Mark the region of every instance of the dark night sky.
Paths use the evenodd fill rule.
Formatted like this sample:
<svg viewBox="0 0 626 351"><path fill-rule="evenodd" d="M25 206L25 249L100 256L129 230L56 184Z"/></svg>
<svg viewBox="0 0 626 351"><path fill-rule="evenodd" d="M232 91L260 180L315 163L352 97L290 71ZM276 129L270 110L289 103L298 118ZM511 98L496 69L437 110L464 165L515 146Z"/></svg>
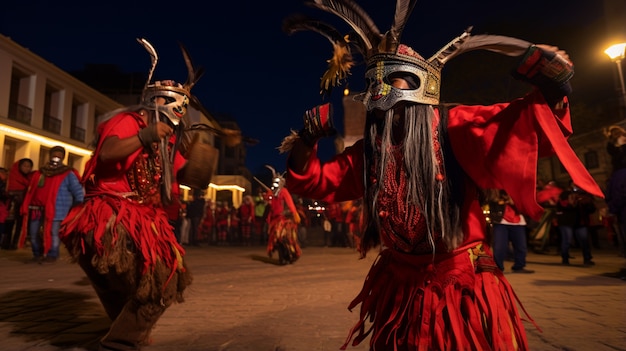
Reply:
<svg viewBox="0 0 626 351"><path fill-rule="evenodd" d="M232 115L238 122L244 134L260 140L259 144L248 148L247 165L254 174L266 163L274 165L279 171L284 170L284 157L275 150L289 130L301 128L303 110L323 102L319 92L319 79L331 54L331 45L321 36L314 33L298 33L289 37L281 31L281 20L290 13L302 12L325 19L344 30L343 23L296 0L254 1L207 1L203 6L188 6L193 2L159 1L26 1L7 1L0 12L0 32L62 69L68 71L80 70L88 63L118 64L125 72L147 72L151 61L144 49L135 41L135 37L145 37L153 43L161 58L154 77L158 79L186 80L186 72L177 42L185 44L196 64L205 68L206 72L193 91L211 112ZM567 50L577 66L576 78L586 86L607 85L606 79L610 79L610 64L601 51L606 45L602 16L601 1L594 0L452 1L419 1L404 32L403 41L427 58L470 25L474 34L488 33L515 36L529 41L555 44ZM381 31L386 31L391 23L395 1L359 1L373 18ZM350 81L350 89L362 89L362 74L358 66ZM337 89L332 98L339 113L341 89ZM330 155L331 141L322 146ZM335 119L341 129L338 112ZM445 80L442 89L445 95L446 84Z"/></svg>

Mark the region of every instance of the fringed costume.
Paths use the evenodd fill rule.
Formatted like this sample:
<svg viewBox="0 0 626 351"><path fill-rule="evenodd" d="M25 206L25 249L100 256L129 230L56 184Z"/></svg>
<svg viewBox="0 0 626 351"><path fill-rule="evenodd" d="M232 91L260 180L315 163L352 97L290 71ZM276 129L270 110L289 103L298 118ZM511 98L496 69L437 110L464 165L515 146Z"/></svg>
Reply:
<svg viewBox="0 0 626 351"><path fill-rule="evenodd" d="M272 258L273 252L278 251L279 261L280 264L293 263L298 260L302 253L298 237L298 226L300 222L300 218L290 193L288 189L284 187L285 181L282 175L277 173L271 166L265 166L273 171L273 183L272 188L267 188L266 199L270 208L267 218L268 228L268 234L267 253Z"/></svg>
<svg viewBox="0 0 626 351"><path fill-rule="evenodd" d="M62 225L62 239L71 254L88 276L108 315L114 321L105 340L111 349L115 349L127 339L138 341L137 347L147 342L150 331L160 316L173 302L183 302L182 292L191 282L191 276L184 263L184 250L178 243L161 201L161 161L159 152L152 152L142 147L122 162L104 163L93 157L87 165L83 177L86 193L85 203L73 208ZM96 149L95 155L99 154L102 143L107 137L116 136L120 138L136 135L140 129L146 127L137 113L120 113L99 126L100 143ZM177 154L173 168L175 173L185 163L181 155ZM131 316L137 316L138 323L127 323Z"/></svg>
<svg viewBox="0 0 626 351"><path fill-rule="evenodd" d="M68 250L86 273L112 322L110 329L100 342L100 350L138 350L144 345L150 343L150 332L160 317L171 304L183 301L183 292L192 280L184 260L185 250L179 245L165 207L179 196L179 183L198 189L207 188L213 171L213 149L199 140L199 133L189 135L196 125L189 126L184 118L191 97L190 90L202 74L194 68L186 51L181 44L189 75L185 85L169 80L151 83L151 78L158 59L155 49L144 39L138 39L152 57L152 65L140 105L128 107L109 113L98 126L94 154L86 165L82 180L86 193L85 203L72 209L62 224L61 237ZM116 156L105 157L105 150Z"/></svg>
<svg viewBox="0 0 626 351"><path fill-rule="evenodd" d="M350 311L360 305L359 317L342 348L359 344L370 336L370 350L421 351L444 350L528 350L528 344L514 291L494 262L487 239L485 218L479 203L480 189L494 188L505 189L522 212L538 220L543 211L535 200L537 157L556 153L577 184L594 195L603 196L598 187L568 145L566 138L571 132L567 97L573 67L565 58L519 39L487 35L470 36L468 30L427 60L399 41L406 19L417 1L398 1L392 29L382 34L364 11L352 0L313 0L311 6L337 15L355 32L345 37L326 24L302 17L293 17L285 21L285 31L315 30L333 42L335 54L329 62L331 75L322 77L322 90L327 92L344 77L352 62L349 48L354 45L365 58L367 90L355 97L364 103L366 110L364 138L323 164L316 156L317 139L334 134L328 104L306 111L303 130L286 137L278 150L289 153L286 183L293 194L329 202L339 202L363 198L364 237L359 249L363 256L374 246L380 246L379 256L371 268L360 293L349 305ZM490 106L439 105L441 69L446 61L464 52L481 49L524 58L517 71L518 78L534 84L539 88L519 100Z"/></svg>

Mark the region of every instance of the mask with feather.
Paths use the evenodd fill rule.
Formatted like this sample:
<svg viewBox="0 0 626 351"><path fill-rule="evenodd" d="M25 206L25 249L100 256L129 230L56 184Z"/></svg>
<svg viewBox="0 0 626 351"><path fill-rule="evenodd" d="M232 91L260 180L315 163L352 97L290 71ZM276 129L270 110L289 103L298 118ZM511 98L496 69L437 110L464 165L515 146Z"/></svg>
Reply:
<svg viewBox="0 0 626 351"><path fill-rule="evenodd" d="M356 49L366 61L366 90L354 98L364 103L368 111L375 109L386 111L401 101L432 105L439 104L440 95L441 71L444 65L448 60L465 52L482 49L510 56L521 56L532 43L509 37L490 35L470 36L470 28L449 43L427 60L408 46L401 44L400 40L408 18L418 0L397 0L394 18L391 28L382 34L369 15L353 0L311 0L306 3L310 6L335 15L348 24L352 31L347 35L343 35L333 27L320 21L301 15L290 16L283 22L283 30L289 34L306 30L314 31L324 36L332 43L334 50L333 57L328 60L329 68L322 78L321 90L328 95L333 87L339 85L348 76L353 64L352 49ZM394 88L391 83L394 78L403 78L410 84L408 89Z"/></svg>
<svg viewBox="0 0 626 351"><path fill-rule="evenodd" d="M188 72L188 76L187 80L183 85L172 80L168 80L158 81L151 83L154 71L158 62L158 55L152 44L145 39L136 39L141 43L151 56L152 62L151 68L142 94L142 104L148 108L157 111L159 116L163 116L170 121L172 125L177 126L183 121L183 116L186 114L189 103L192 96L190 92L203 73L201 68L195 69L193 65L189 54L183 45L179 44L184 57ZM157 96L165 99L165 103L161 105L156 103Z"/></svg>

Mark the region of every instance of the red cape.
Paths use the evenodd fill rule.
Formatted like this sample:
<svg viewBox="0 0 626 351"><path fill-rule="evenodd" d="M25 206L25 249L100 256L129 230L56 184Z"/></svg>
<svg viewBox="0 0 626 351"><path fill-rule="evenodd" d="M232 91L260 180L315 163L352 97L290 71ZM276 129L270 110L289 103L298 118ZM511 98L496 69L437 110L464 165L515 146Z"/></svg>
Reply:
<svg viewBox="0 0 626 351"><path fill-rule="evenodd" d="M44 205L43 230L43 255L46 255L52 246L52 222L54 218L56 207L56 200L59 187L69 172L73 172L79 180L80 176L76 170L72 168L63 173L50 177L46 177L44 187L49 188L50 192L53 196L48 196ZM23 202L20 211L23 217L23 223L18 246L21 249L24 245L27 233L29 233L29 211L28 207L32 199L35 192L31 190L37 187L42 174L39 170L34 172L34 174L31 180Z"/></svg>

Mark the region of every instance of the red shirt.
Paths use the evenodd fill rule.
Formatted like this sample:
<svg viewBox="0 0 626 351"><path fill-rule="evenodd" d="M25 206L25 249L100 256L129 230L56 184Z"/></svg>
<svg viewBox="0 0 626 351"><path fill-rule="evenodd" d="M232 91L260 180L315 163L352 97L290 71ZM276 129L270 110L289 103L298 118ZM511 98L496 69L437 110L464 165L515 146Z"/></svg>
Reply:
<svg viewBox="0 0 626 351"><path fill-rule="evenodd" d="M461 225L465 237L462 245L485 240L485 219L478 201L478 188L503 188L514 200L521 212L538 219L544 211L535 200L537 158L555 152L580 187L597 196L602 197L602 192L568 145L565 137L571 133L569 110L553 112L539 93L533 93L512 102L487 106L457 106L449 110L448 132L454 154L466 174L464 201L461 207ZM314 152L308 161L308 167L304 174L299 174L290 169L286 172L287 185L293 193L306 197L331 202L339 202L361 198L364 192L363 175L364 169L363 154L363 141L361 140L323 165Z"/></svg>
<svg viewBox="0 0 626 351"><path fill-rule="evenodd" d="M139 148L122 161L103 162L94 158L90 159L86 166L83 176L83 182L87 181L90 177L96 175L94 187L86 187L87 193L119 193L130 192L131 188L126 175L127 171L133 166L137 157L141 155L143 149ZM99 148L106 137L116 136L121 139L137 135L140 129L146 126L142 118L137 113L131 112L120 113L98 127L98 132L100 139ZM179 169L183 167L185 163L185 159L177 152L174 159L173 170L173 174L177 173ZM178 185L174 178L172 188L172 197L175 198L179 195ZM175 140L175 136L173 135L170 140L172 144Z"/></svg>

